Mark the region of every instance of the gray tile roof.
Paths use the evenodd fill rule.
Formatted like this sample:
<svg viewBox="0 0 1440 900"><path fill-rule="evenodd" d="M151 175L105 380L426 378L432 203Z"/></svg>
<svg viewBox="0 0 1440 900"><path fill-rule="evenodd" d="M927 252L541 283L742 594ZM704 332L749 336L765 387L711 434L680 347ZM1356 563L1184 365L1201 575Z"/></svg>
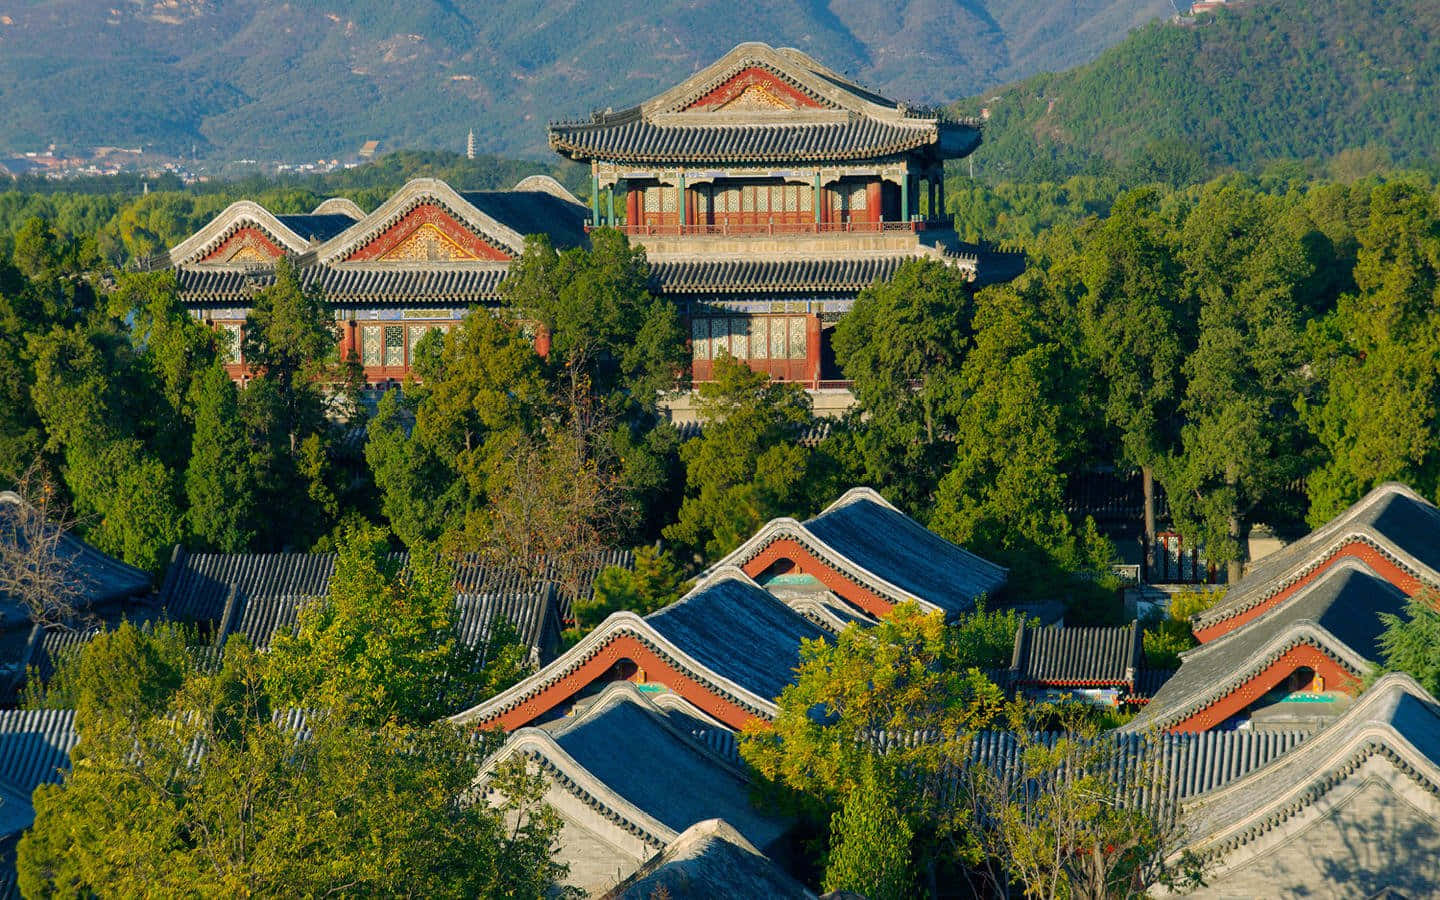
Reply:
<svg viewBox="0 0 1440 900"><path fill-rule="evenodd" d="M845 258L730 259L666 259L651 261L651 282L657 292L669 295L694 294L742 294L804 292L857 292L879 281L888 280L903 263L916 257L912 254Z"/></svg>
<svg viewBox="0 0 1440 900"><path fill-rule="evenodd" d="M1196 848L1221 854L1268 830L1283 827L1285 821L1319 800L1355 772L1360 762L1377 756L1390 761L1399 771L1433 795L1440 795L1440 704L1407 675L1389 674L1372 685L1344 715L1296 749L1207 795L1197 798L1186 807L1184 823Z"/></svg>
<svg viewBox="0 0 1440 900"><path fill-rule="evenodd" d="M852 491L817 516L803 523L806 531L845 559L907 593L953 614L972 609L978 597L998 592L1007 582L1007 570L949 542L893 507L871 490Z"/></svg>
<svg viewBox="0 0 1440 900"><path fill-rule="evenodd" d="M1376 488L1350 508L1304 538L1256 562L1244 578L1231 586L1222 602L1193 618L1194 627L1198 631L1247 611L1315 570L1339 546L1355 539L1367 544L1426 582L1440 585L1440 510L1406 486L1388 482Z"/></svg>
<svg viewBox="0 0 1440 900"><path fill-rule="evenodd" d="M830 633L761 588L737 568L727 567L706 574L684 598L643 618L630 611L616 612L548 665L497 696L451 718L460 724L493 722L520 708L525 710L520 724L543 721L574 702L584 685L542 709L527 705L598 657L614 641L624 638L638 640L668 665L750 717L774 718L775 699L793 679L802 640L829 639Z"/></svg>
<svg viewBox="0 0 1440 900"><path fill-rule="evenodd" d="M1073 686L1124 686L1132 690L1136 688L1143 661L1141 629L1136 621L1126 625L1110 627L1021 627L1016 634L1010 673L1011 681L1016 685Z"/></svg>
<svg viewBox="0 0 1440 900"><path fill-rule="evenodd" d="M589 774L637 808L678 834L702 819L723 818L758 846L769 846L788 828L786 822L760 813L751 803L751 782L744 769L711 751L706 745L672 723L664 712L644 698L634 686L624 682L606 689L605 694L575 719L564 720L550 731L555 743Z"/></svg>
<svg viewBox="0 0 1440 900"><path fill-rule="evenodd" d="M493 304L499 300L499 285L509 270L504 263L479 265L389 266L352 266L338 267L316 264L301 266L298 271L301 285L318 287L327 302L336 305L371 303L417 303L460 306ZM249 304L257 292L273 284L273 271L267 268L182 267L175 271L180 299L187 304Z"/></svg>
<svg viewBox="0 0 1440 900"><path fill-rule="evenodd" d="M311 243L323 242L341 233L353 225L356 220L348 215L337 213L312 213L306 214L282 214L274 217L297 235Z"/></svg>
<svg viewBox="0 0 1440 900"><path fill-rule="evenodd" d="M65 534L60 541L59 552L81 590L79 605L83 607L93 607L140 597L151 592L151 579L146 573L101 552L72 534ZM17 513L23 501L16 493L0 490L0 540L11 542L22 540L17 532ZM18 599L0 596L0 603L19 605Z"/></svg>
<svg viewBox="0 0 1440 900"><path fill-rule="evenodd" d="M178 547L160 591L160 603L172 618L183 621L219 623L226 610L232 587L242 604L257 599L319 596L327 591L336 555L291 553L239 554L190 553ZM460 562L457 577L462 595L525 596L536 590L518 568L485 565L475 556ZM589 597L596 574L607 567L633 568L633 556L629 550L606 550L581 572L578 585L571 591L561 587L556 590L557 612L563 622L569 621L575 597ZM402 567L408 556L397 553L394 558ZM547 579L546 568L542 562L541 576Z"/></svg>
<svg viewBox="0 0 1440 900"><path fill-rule="evenodd" d="M588 241L585 230L586 212L584 207L543 190L512 190L504 191L459 192L462 196L475 207L521 235L546 234L558 250L587 245Z"/></svg>
<svg viewBox="0 0 1440 900"><path fill-rule="evenodd" d="M914 111L862 87L797 50L772 48L760 43L743 44L666 92L640 105L617 112L596 112L588 121L553 123L549 130L550 147L571 158L639 162L789 162L870 159L931 147L936 154L950 159L971 152L980 142L979 123L947 121L934 112ZM808 101L805 109L759 111L734 109L691 111L691 104L746 70L763 70Z"/></svg>
<svg viewBox="0 0 1440 900"><path fill-rule="evenodd" d="M766 857L724 820L713 819L697 823L684 831L659 854L623 882L603 895L603 900L649 900L656 897L667 897L673 900L750 900L762 897L774 900L812 900L816 896Z"/></svg>
<svg viewBox="0 0 1440 900"><path fill-rule="evenodd" d="M1276 731L1215 731L1197 734L1108 734L1100 739L1117 742L1117 751L1111 759L1113 785L1122 792L1134 787L1143 787L1143 801L1156 810L1173 810L1178 803L1219 789L1296 749L1311 736L1310 732L1296 730ZM1018 773L1023 746L1011 732L987 731L970 738L968 760L1001 773ZM1053 748L1061 733L1042 733L1031 736L1040 744ZM1145 779L1145 784L1131 783L1136 779Z"/></svg>
<svg viewBox="0 0 1440 900"><path fill-rule="evenodd" d="M578 160L599 159L621 162L650 163L806 162L870 159L907 152L938 143L940 126L934 122L891 122L862 118L839 122L690 125L663 125L644 119L636 109L602 117L598 121L553 124L549 131L550 148ZM972 126L946 124L947 129L968 131L970 150L979 144L980 132Z"/></svg>
<svg viewBox="0 0 1440 900"><path fill-rule="evenodd" d="M645 617L647 624L681 651L716 674L764 698L775 699L794 678L801 640L827 638L828 633L759 587L738 579L722 579L691 593L675 603Z"/></svg>
<svg viewBox="0 0 1440 900"><path fill-rule="evenodd" d="M1222 699L1296 643L1303 641L1322 647L1359 675L1379 658L1378 639L1383 629L1379 617L1381 613L1399 614L1406 602L1405 594L1356 559L1340 560L1277 607L1232 632L1182 654L1180 670L1165 683L1130 727L1169 726Z"/></svg>

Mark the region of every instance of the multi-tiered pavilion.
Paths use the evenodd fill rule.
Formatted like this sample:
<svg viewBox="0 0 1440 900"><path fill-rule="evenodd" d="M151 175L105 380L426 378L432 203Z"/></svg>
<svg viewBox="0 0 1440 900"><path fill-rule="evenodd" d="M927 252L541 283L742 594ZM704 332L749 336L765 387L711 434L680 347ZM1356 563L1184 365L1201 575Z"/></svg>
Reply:
<svg viewBox="0 0 1440 900"><path fill-rule="evenodd" d="M943 163L972 153L982 140L978 125L885 99L794 49L747 42L661 95L627 110L597 112L587 121L552 124L548 135L552 149L591 168L591 224L619 228L647 250L658 289L678 302L691 324L694 379L707 380L714 358L726 352L778 377L812 384L835 377L824 332L851 306L860 289L890 276L905 259L927 257L955 265L974 278L1012 276L1015 261L989 257L961 244L945 211Z"/></svg>

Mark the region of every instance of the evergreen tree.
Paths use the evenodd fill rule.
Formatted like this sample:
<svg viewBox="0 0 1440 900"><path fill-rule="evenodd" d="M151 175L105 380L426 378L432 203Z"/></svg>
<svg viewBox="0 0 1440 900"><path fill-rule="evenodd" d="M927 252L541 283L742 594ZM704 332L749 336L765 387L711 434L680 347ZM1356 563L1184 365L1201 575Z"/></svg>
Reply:
<svg viewBox="0 0 1440 900"><path fill-rule="evenodd" d="M801 429L812 421L809 398L797 385L775 381L724 354L715 361L713 381L699 385L698 407L706 423L702 436L686 443L680 450L686 469L686 494L676 522L665 529L663 534L704 558L716 559L730 551L772 517L801 513L813 500L806 488L811 453L796 443Z"/></svg>
<svg viewBox="0 0 1440 900"><path fill-rule="evenodd" d="M1396 671L1408 673L1433 695L1440 694L1440 612L1435 604L1435 596L1431 591L1409 600L1403 617L1383 613L1380 618L1385 627L1379 641L1386 671Z"/></svg>
<svg viewBox="0 0 1440 900"><path fill-rule="evenodd" d="M878 485L908 506L918 505L930 496L946 461L952 453L960 367L973 341L971 290L961 270L932 260L914 260L902 264L890 279L865 289L836 327L833 340L837 363L854 383L856 435L866 481Z"/></svg>
<svg viewBox="0 0 1440 900"><path fill-rule="evenodd" d="M198 374L190 399L194 416L194 435L184 483L188 503L187 520L190 533L204 545L228 553L244 552L260 530L262 486L256 482L248 434L240 417L237 389L225 371L217 364Z"/></svg>
<svg viewBox="0 0 1440 900"><path fill-rule="evenodd" d="M1186 381L1180 451L1164 463L1163 479L1175 518L1187 536L1203 545L1210 560L1229 560L1229 581L1240 578L1249 524L1256 511L1283 512L1277 505L1286 486L1303 471L1304 443L1295 408L1300 372L1300 314L1295 295L1314 270L1299 236L1280 226L1277 204L1249 188L1221 182L1208 186L1184 223L1183 242L1189 288L1199 298L1199 341L1182 366Z"/></svg>
<svg viewBox="0 0 1440 900"><path fill-rule="evenodd" d="M1433 196L1400 182L1380 187L1373 192L1369 223L1361 230L1355 272L1357 291L1342 298L1335 312L1311 328L1313 366L1323 392L1302 409L1307 423L1327 453L1326 462L1309 478L1310 522L1317 525L1333 517L1377 484L1387 480L1403 480L1429 496L1440 490L1440 316L1440 218Z"/></svg>

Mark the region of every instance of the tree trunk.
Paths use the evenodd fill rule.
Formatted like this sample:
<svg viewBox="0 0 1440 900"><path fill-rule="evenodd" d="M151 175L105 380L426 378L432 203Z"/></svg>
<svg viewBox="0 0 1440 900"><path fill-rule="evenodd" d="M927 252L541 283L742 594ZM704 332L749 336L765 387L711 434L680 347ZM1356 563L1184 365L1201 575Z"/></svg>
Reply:
<svg viewBox="0 0 1440 900"><path fill-rule="evenodd" d="M1156 535L1156 522L1153 467L1149 466L1141 466L1143 498L1144 534L1145 543L1142 561L1143 571L1143 580L1148 581L1154 562L1153 558Z"/></svg>
<svg viewBox="0 0 1440 900"><path fill-rule="evenodd" d="M1232 585L1242 578L1245 552L1241 544L1242 525L1239 509L1238 498L1233 502L1228 520L1228 535L1234 549L1227 567L1227 583ZM1233 490L1238 481L1237 467L1233 463L1226 467L1226 484Z"/></svg>

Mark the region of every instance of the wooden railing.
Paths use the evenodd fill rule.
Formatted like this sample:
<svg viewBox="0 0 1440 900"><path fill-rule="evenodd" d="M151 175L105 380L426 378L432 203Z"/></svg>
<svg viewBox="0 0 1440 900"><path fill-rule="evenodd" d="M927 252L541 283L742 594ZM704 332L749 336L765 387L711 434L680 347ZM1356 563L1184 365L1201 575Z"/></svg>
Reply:
<svg viewBox="0 0 1440 900"><path fill-rule="evenodd" d="M710 224L623 224L610 226L629 236L707 236L872 233L893 232L920 232L929 229L953 227L950 219L928 220L917 219L909 222L884 221L880 222L834 222L822 223L806 222L724 223ZM598 227L591 222L586 222L586 232Z"/></svg>

